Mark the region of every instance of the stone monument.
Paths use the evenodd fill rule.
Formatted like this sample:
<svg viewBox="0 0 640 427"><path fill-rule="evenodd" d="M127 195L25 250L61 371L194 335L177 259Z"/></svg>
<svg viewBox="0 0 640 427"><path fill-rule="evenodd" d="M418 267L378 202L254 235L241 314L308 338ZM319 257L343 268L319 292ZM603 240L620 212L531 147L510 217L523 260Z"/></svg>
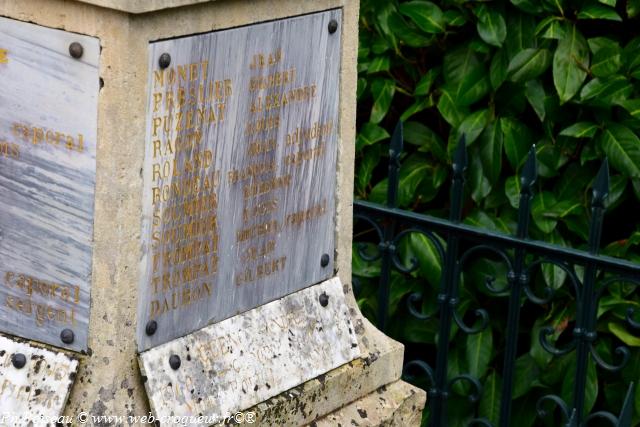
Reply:
<svg viewBox="0 0 640 427"><path fill-rule="evenodd" d="M178 0L28 0L21 2L0 0L0 334L0 411L19 418L0 420L0 425L17 425L62 415L97 425L139 425L153 419L170 426L172 417L199 417L198 426L228 420L263 425L381 425L419 425L425 393L400 381L403 347L376 330L360 313L351 290L351 231L358 12L358 1ZM42 395L61 397L44 402Z"/></svg>

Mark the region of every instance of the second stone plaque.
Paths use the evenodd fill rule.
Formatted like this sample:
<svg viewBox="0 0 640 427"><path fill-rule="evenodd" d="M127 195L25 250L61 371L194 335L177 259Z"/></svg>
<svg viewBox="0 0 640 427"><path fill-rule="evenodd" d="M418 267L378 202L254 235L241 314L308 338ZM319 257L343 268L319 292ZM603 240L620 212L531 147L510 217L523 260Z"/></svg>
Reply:
<svg viewBox="0 0 640 427"><path fill-rule="evenodd" d="M335 198L339 105L340 34L341 10L330 11L217 32L151 43L149 58L147 133L145 144L141 278L139 286L138 341L140 352L329 278L333 273L335 229Z"/></svg>

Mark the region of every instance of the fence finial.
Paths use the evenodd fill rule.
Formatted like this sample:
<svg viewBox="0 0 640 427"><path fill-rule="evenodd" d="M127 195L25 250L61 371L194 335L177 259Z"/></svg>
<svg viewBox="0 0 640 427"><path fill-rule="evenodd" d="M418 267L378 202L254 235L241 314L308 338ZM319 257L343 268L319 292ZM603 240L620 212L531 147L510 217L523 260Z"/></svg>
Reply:
<svg viewBox="0 0 640 427"><path fill-rule="evenodd" d="M592 191L593 198L592 199L592 207L604 208L604 203L609 193L610 184L608 160L609 159L605 158L595 179Z"/></svg>

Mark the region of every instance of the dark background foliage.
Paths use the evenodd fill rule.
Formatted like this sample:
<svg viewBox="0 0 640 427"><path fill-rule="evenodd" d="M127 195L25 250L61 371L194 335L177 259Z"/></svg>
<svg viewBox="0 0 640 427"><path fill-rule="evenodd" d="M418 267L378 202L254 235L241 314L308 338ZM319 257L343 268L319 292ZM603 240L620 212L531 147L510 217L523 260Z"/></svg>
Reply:
<svg viewBox="0 0 640 427"><path fill-rule="evenodd" d="M519 187L517 176L533 143L540 163L530 230L531 238L577 248L585 248L589 229L591 184L605 155L611 166L611 186L604 226L602 253L640 263L640 36L640 0L571 1L567 0L437 1L362 0L358 78L358 128L355 197L385 203L389 137L398 120L404 121L405 148L400 171L399 207L437 216L448 215L451 152L464 133L469 157L463 218L466 223L511 234L515 232ZM497 418L507 299L489 294L485 284L488 277L499 288L506 279L506 267L492 259L477 260L464 272L460 311L472 321L474 308L488 308L491 326L479 334L467 336L453 327L450 375L466 371L481 378L486 390L478 406L470 404L460 384L450 401L450 425L463 425L475 411L493 421ZM561 269L545 264L533 280L557 290L554 301L543 307L523 305L516 374L514 412L519 426L552 425L554 421L535 421L535 401L551 391L571 402L573 354L554 358L542 349L537 338L541 326L553 325L558 344L569 337L575 317L575 298ZM409 293L419 291L425 295L424 312L434 312L442 262L426 238L410 235L399 248L404 259L418 258L421 267L413 274L392 273L389 334L407 345L407 358L421 356L434 366L437 319L421 322L408 315L404 302ZM633 287L618 285L602 298L598 313L598 348L607 361L615 360L614 348L623 343L633 351L629 363L620 374L611 374L589 365L587 408L619 411L628 382L640 380L640 333L622 326L627 307L640 307L640 295ZM360 305L366 315L375 320L377 282L381 266L364 261L354 250L353 272ZM635 395L635 426L640 424L640 386ZM356 224L355 241L367 241L367 229Z"/></svg>

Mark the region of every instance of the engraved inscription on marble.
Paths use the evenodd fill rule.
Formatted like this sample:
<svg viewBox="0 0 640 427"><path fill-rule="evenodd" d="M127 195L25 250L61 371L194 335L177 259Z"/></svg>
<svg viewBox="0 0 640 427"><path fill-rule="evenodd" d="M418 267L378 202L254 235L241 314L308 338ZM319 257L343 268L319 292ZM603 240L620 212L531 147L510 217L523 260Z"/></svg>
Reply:
<svg viewBox="0 0 640 427"><path fill-rule="evenodd" d="M87 348L91 280L94 200L96 158L99 40L94 38L0 17L0 331L78 351ZM71 57L68 46L74 42L82 44L84 54L78 59ZM61 342L61 331L70 329L75 337L70 344Z"/></svg>
<svg viewBox="0 0 640 427"><path fill-rule="evenodd" d="M188 335L142 353L139 362L148 379L145 385L155 417L205 415L223 418L270 398L344 364L361 355L340 280L334 278L327 281L225 320ZM179 367L175 368L176 357L180 359Z"/></svg>
<svg viewBox="0 0 640 427"><path fill-rule="evenodd" d="M336 169L339 123L340 31L328 31L330 21L341 22L341 10L330 11L150 44L146 141L145 145L141 275L138 312L138 345L142 351L324 280L333 275ZM150 322L154 323L153 334L148 334Z"/></svg>
<svg viewBox="0 0 640 427"><path fill-rule="evenodd" d="M34 347L30 345L0 336L0 427L9 426L34 426L54 425L62 414L69 392L74 380L78 365L78 361L61 353Z"/></svg>

